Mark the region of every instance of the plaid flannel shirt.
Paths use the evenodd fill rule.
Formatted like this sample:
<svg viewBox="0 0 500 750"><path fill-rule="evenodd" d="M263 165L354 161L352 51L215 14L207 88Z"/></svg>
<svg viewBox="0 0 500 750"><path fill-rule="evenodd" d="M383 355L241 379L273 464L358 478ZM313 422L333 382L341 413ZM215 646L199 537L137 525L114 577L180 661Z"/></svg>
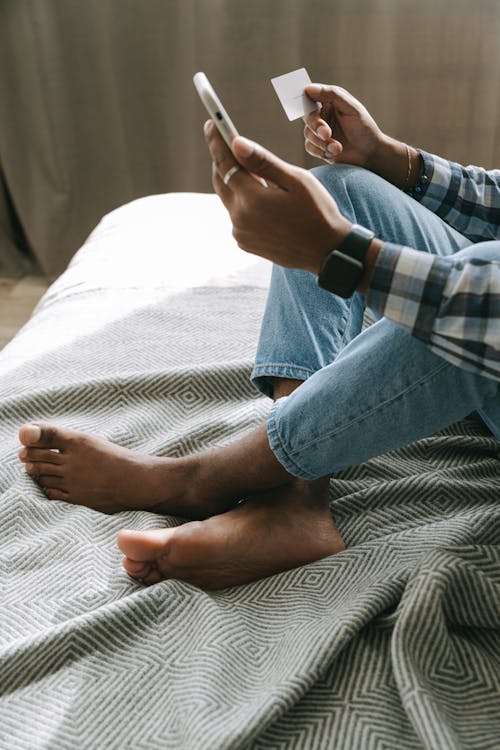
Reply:
<svg viewBox="0 0 500 750"><path fill-rule="evenodd" d="M453 256L435 256L391 243L384 243L377 259L367 298L367 306L403 327L439 355L456 365L500 381L500 245L497 259L488 261L470 257L461 260ZM421 151L425 170L418 185L410 191L411 195L474 243L489 240L500 240L500 170L489 171L473 166L465 167Z"/></svg>

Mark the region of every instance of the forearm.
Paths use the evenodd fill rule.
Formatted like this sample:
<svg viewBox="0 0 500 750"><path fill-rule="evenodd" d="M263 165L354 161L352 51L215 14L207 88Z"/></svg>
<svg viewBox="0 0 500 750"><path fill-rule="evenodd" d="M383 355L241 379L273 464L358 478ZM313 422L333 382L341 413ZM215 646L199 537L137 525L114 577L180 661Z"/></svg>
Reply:
<svg viewBox="0 0 500 750"><path fill-rule="evenodd" d="M416 149L387 136L381 134L377 146L365 163L365 167L400 188L409 191L411 195L455 229L475 243L480 241L500 238L499 220L500 214L500 170L488 170L471 165L466 167L426 152Z"/></svg>
<svg viewBox="0 0 500 750"><path fill-rule="evenodd" d="M364 295L366 295L368 291L370 283L376 264L379 253L383 245L382 241L376 238L374 238L369 246L365 257L364 266L364 272L361 280L357 288L358 292Z"/></svg>
<svg viewBox="0 0 500 750"><path fill-rule="evenodd" d="M366 296L366 305L375 312L404 328L438 354L452 363L496 380L500 380L500 309L498 290L500 286L500 243L490 249L487 261L478 250L478 256L438 256L374 239L368 250L365 266L366 270L358 290Z"/></svg>
<svg viewBox="0 0 500 750"><path fill-rule="evenodd" d="M425 177L425 186L419 187L411 194L426 207L467 238L473 243L485 240L500 240L500 169L487 170L473 165L465 166L426 152L420 151Z"/></svg>

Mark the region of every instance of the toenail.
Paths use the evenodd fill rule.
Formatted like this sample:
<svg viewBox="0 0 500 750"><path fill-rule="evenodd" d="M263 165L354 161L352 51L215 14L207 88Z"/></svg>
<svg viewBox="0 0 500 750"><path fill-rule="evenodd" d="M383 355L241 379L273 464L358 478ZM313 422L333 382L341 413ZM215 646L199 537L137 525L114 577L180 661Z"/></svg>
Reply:
<svg viewBox="0 0 500 750"><path fill-rule="evenodd" d="M25 465L26 472L29 473L33 472L34 470L34 465L30 463L29 463Z"/></svg>
<svg viewBox="0 0 500 750"><path fill-rule="evenodd" d="M23 458L27 458L28 453L27 448L22 448L19 453L19 457L23 459Z"/></svg>
<svg viewBox="0 0 500 750"><path fill-rule="evenodd" d="M28 443L34 443L39 441L41 437L41 428L37 425L31 424L24 427L24 434L26 439Z"/></svg>

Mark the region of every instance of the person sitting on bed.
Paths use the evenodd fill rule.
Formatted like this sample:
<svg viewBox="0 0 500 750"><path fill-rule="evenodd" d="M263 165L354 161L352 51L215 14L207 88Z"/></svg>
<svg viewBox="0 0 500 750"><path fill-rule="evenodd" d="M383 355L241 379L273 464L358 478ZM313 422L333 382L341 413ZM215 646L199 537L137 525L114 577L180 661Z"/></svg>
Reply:
<svg viewBox="0 0 500 750"><path fill-rule="evenodd" d="M427 436L476 411L495 436L500 438L500 172L462 166L405 145L383 133L363 105L341 87L313 84L306 89L309 96L323 105L321 111L306 116L305 150L328 163L309 172L285 162L258 145L238 136L230 152L210 121L204 128L213 160L213 186L230 214L238 246L275 262L252 379L259 389L274 399L267 423L231 445L183 458L161 458L133 452L87 434L44 423L29 423L20 428L21 461L49 498L84 505L109 513L135 507L195 519L175 528L142 531L122 530L117 538L127 572L148 584L174 577L209 590L248 582L340 552L345 547L329 510L329 481L335 472ZM365 304L377 318L373 326L361 329ZM262 176L269 186L252 178L249 172Z"/></svg>

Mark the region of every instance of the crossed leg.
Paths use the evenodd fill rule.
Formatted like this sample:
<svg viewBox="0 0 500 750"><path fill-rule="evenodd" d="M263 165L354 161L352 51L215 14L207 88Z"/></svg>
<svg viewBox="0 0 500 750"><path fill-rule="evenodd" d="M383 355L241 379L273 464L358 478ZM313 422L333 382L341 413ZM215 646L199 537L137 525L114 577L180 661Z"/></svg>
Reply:
<svg viewBox="0 0 500 750"><path fill-rule="evenodd" d="M196 519L177 528L142 532L122 531L118 539L127 572L149 584L170 576L210 589L244 583L336 553L345 548L328 509L328 480L325 475L427 434L481 407L497 394L493 382L446 364L428 351L424 345L381 320L371 331L358 336L361 322L359 299L349 308L318 288L309 274L281 271L275 275L281 288L272 295L254 374L264 392L273 393L269 383L282 378L278 386L294 392L276 412L287 429L287 450L277 459L264 425L233 445L191 457L170 460L135 453L85 434L50 425L26 425L20 429L21 457L28 473L40 483L49 498L86 505L107 512L139 508ZM380 236L430 251L435 247L458 251L467 241L397 190L364 170L323 171L345 215L375 228ZM291 343L293 351L282 351L277 346ZM300 453L304 472L295 470ZM304 387L296 388L302 376L306 380ZM296 322L291 336L291 318Z"/></svg>
<svg viewBox="0 0 500 750"><path fill-rule="evenodd" d="M328 503L328 477L309 482L294 478L283 469L270 450L266 430L261 428L231 446L184 459L163 459L134 452L86 434L52 425L28 424L20 429L20 439L24 446L19 453L28 474L34 478L49 498L85 505L111 514L131 507L196 519L174 528L143 531L121 530L117 542L124 555L123 566L131 576L151 584L166 578L176 578L206 589L216 589L245 583L320 559L344 549L343 541L333 522ZM291 392L299 383L284 380L276 386L277 397Z"/></svg>

